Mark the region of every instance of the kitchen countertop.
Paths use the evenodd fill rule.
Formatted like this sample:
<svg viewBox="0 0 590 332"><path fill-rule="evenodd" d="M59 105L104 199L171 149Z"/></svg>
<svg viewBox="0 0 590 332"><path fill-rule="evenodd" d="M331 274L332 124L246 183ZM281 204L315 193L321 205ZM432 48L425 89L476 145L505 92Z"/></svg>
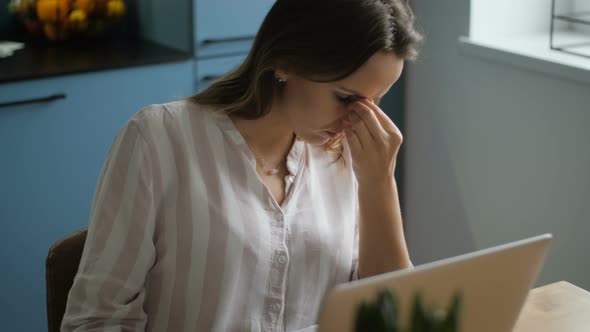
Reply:
<svg viewBox="0 0 590 332"><path fill-rule="evenodd" d="M190 53L174 49L148 41L136 39L122 39L70 44L63 44L58 46L29 44L25 43L24 48L16 51L13 55L6 58L0 58L0 84L26 80L52 77L70 74L86 73L104 70L124 68L189 60L193 57Z"/></svg>

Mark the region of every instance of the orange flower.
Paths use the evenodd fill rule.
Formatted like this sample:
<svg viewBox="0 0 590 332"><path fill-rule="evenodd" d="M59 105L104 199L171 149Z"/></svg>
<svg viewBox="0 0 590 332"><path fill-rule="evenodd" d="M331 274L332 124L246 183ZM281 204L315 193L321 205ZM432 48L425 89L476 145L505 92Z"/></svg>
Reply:
<svg viewBox="0 0 590 332"><path fill-rule="evenodd" d="M62 21L66 18L70 9L70 0L38 0L36 7L37 15L40 21L47 23Z"/></svg>

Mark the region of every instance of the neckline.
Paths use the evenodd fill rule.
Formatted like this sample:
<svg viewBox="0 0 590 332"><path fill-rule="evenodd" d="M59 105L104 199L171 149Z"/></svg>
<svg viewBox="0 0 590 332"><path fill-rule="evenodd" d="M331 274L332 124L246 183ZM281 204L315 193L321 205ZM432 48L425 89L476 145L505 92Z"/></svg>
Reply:
<svg viewBox="0 0 590 332"><path fill-rule="evenodd" d="M245 139L235 124L227 114L223 112L211 110L217 124L222 131L235 146L245 154L251 166L251 170L255 175L264 189L266 194L266 198L268 206L272 206L286 214L288 207L288 203L292 197L301 180L302 174L301 175L304 162L305 142L296 138L286 158L286 166L288 173L283 179L283 181L288 181L287 178L291 177L291 181L290 190L287 190L282 204L278 203L265 183L260 177L257 171L257 161L252 151L248 145Z"/></svg>
<svg viewBox="0 0 590 332"><path fill-rule="evenodd" d="M227 113L217 110L211 109L207 111L210 112L216 120L218 127L228 136L232 143L242 150L246 155L250 163L254 168L255 172L257 163L256 158L254 154L248 145L244 137ZM299 171L305 148L305 142L297 138L296 137L286 157L286 167L291 176L295 176Z"/></svg>

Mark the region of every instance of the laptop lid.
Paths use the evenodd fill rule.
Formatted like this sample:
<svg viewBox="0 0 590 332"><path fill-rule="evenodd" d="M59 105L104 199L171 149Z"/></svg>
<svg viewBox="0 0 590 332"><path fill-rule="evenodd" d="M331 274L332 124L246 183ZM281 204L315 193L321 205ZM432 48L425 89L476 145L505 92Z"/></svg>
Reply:
<svg viewBox="0 0 590 332"><path fill-rule="evenodd" d="M533 285L542 266L552 238L551 233L538 236L529 238L418 266L413 269L400 270L339 285L332 289L323 302L319 318L318 332L345 331L353 331L357 307L364 300L375 301L378 291L385 287L391 287L395 292L399 305L399 317L403 327L407 328L414 297L417 292L421 292L423 303L428 307L448 307L455 292L460 291L462 298L462 308L460 314L460 332L507 332L512 331L529 290Z"/></svg>

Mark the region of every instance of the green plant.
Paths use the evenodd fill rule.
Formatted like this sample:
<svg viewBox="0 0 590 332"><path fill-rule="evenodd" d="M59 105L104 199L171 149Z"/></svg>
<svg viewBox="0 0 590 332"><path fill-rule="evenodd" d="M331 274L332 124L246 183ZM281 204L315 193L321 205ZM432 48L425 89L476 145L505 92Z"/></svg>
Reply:
<svg viewBox="0 0 590 332"><path fill-rule="evenodd" d="M425 308L423 302L420 292L415 295L410 318L410 326L404 329L400 326L399 317L399 307L394 291L388 288L384 288L378 293L376 301L372 302L364 301L358 306L355 324L355 332L458 332L461 307L461 297L458 293L453 296L448 310L437 308Z"/></svg>

